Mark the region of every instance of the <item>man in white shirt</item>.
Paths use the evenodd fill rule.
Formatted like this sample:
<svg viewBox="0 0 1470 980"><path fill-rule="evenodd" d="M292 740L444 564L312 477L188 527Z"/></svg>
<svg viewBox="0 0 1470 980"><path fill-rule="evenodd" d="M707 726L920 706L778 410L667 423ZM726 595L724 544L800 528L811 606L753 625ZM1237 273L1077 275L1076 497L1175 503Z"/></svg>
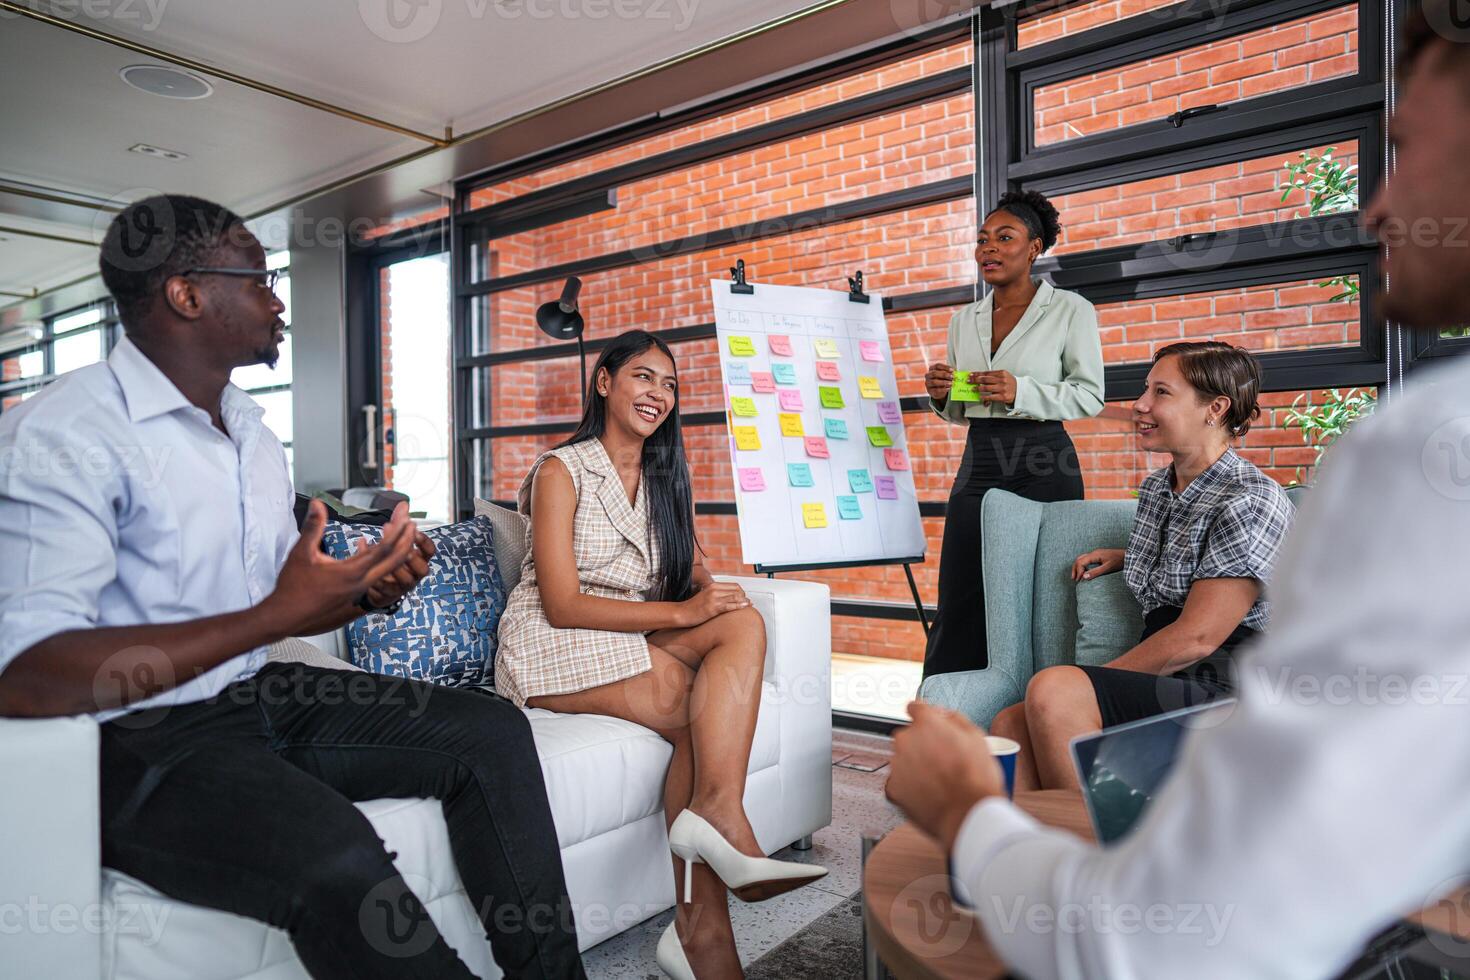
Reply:
<svg viewBox="0 0 1470 980"><path fill-rule="evenodd" d="M101 271L127 331L106 362L72 372L0 419L0 715L24 718L92 713L100 724L102 862L178 899L255 918L286 930L313 977L471 977L397 871L376 832L352 800L421 796L441 799L462 879L504 972L513 978L583 976L549 805L528 722L509 702L484 694L374 675L265 661L268 643L334 630L373 608L391 606L422 579L435 550L399 506L377 544L338 562L320 551L326 511L315 501L298 535L283 446L261 422L262 409L228 380L235 366L276 362L283 310L261 246L232 212L197 198L164 195L130 205L113 221L101 247Z"/></svg>
<svg viewBox="0 0 1470 980"><path fill-rule="evenodd" d="M1221 725L1192 733L1170 778L1130 836L1104 852L1035 822L1006 800L1000 774L977 729L955 714L916 702L913 725L897 735L888 795L948 850L992 945L1018 973L1032 978L1331 977L1378 931L1449 891L1470 868L1470 608L1465 599L1465 556L1470 553L1470 358L1416 374L1410 392L1335 447L1288 540L1272 582L1273 628L1241 661L1239 704ZM1364 214L1383 242L1390 289L1380 308L1386 318L1428 330L1470 320L1470 35L1452 19L1448 0L1430 0L1404 33L1399 103L1389 131L1397 147L1397 170Z"/></svg>

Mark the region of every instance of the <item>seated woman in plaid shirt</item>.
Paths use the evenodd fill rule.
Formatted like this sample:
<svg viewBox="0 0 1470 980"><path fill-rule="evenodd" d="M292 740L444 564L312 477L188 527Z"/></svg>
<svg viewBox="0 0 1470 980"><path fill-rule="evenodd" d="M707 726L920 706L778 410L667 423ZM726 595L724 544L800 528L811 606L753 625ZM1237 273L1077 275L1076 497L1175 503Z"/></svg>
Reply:
<svg viewBox="0 0 1470 980"><path fill-rule="evenodd" d="M1172 463L1148 476L1139 489L1139 505L1126 549L1098 549L1075 559L1073 580L1091 579L1120 570L1146 615L1139 644L1105 666L1058 666L1042 670L1032 678L1023 703L1002 710L993 721L992 733L1015 739L1023 746L1017 765L1017 788L1059 788L1077 785L1068 745L1077 736L1232 693L1234 649L1267 628L1270 607L1262 592L1292 517L1292 506L1279 484L1230 449L1230 440L1245 434L1259 413L1260 366L1249 352L1220 342L1185 342L1160 348L1133 412L1140 448L1170 455Z"/></svg>

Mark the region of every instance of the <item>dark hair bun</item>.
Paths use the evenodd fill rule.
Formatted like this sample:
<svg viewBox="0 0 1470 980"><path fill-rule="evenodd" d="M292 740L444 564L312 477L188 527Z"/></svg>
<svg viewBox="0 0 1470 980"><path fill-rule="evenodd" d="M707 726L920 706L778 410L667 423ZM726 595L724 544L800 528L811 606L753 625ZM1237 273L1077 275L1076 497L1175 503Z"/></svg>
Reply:
<svg viewBox="0 0 1470 980"><path fill-rule="evenodd" d="M1061 230L1058 211L1046 196L1037 190L1023 191L1009 191L1002 194L992 212L1004 210L1016 216L1025 224L1033 237L1041 238L1044 253L1056 244Z"/></svg>

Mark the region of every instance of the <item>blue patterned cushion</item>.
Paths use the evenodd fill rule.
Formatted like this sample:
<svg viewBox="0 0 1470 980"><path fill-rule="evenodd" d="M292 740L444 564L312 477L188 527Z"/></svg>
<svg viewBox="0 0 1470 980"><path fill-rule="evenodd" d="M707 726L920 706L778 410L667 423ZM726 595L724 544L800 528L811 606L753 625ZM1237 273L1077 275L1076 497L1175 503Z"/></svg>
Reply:
<svg viewBox="0 0 1470 980"><path fill-rule="evenodd" d="M490 686L493 682L498 622L506 604L506 591L495 560L492 524L484 517L425 531L437 549L425 578L407 595L396 614L366 614L347 626L348 655L353 663L371 672L408 677L451 686ZM375 542L381 539L381 527L329 522L323 536L323 548L336 558L347 557L363 539Z"/></svg>

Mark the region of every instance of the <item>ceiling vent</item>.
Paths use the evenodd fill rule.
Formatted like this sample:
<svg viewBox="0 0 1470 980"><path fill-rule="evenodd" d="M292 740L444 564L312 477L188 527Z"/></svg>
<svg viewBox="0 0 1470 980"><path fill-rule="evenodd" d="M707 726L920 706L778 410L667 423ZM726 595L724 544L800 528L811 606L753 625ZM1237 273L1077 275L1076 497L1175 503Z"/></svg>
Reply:
<svg viewBox="0 0 1470 980"><path fill-rule="evenodd" d="M123 67L119 73L123 80L132 87L146 93L171 99L194 100L206 98L213 93L213 86L208 81L184 70L168 66L145 64Z"/></svg>
<svg viewBox="0 0 1470 980"><path fill-rule="evenodd" d="M168 160L183 160L188 158L188 153L140 143L130 147L129 151Z"/></svg>

